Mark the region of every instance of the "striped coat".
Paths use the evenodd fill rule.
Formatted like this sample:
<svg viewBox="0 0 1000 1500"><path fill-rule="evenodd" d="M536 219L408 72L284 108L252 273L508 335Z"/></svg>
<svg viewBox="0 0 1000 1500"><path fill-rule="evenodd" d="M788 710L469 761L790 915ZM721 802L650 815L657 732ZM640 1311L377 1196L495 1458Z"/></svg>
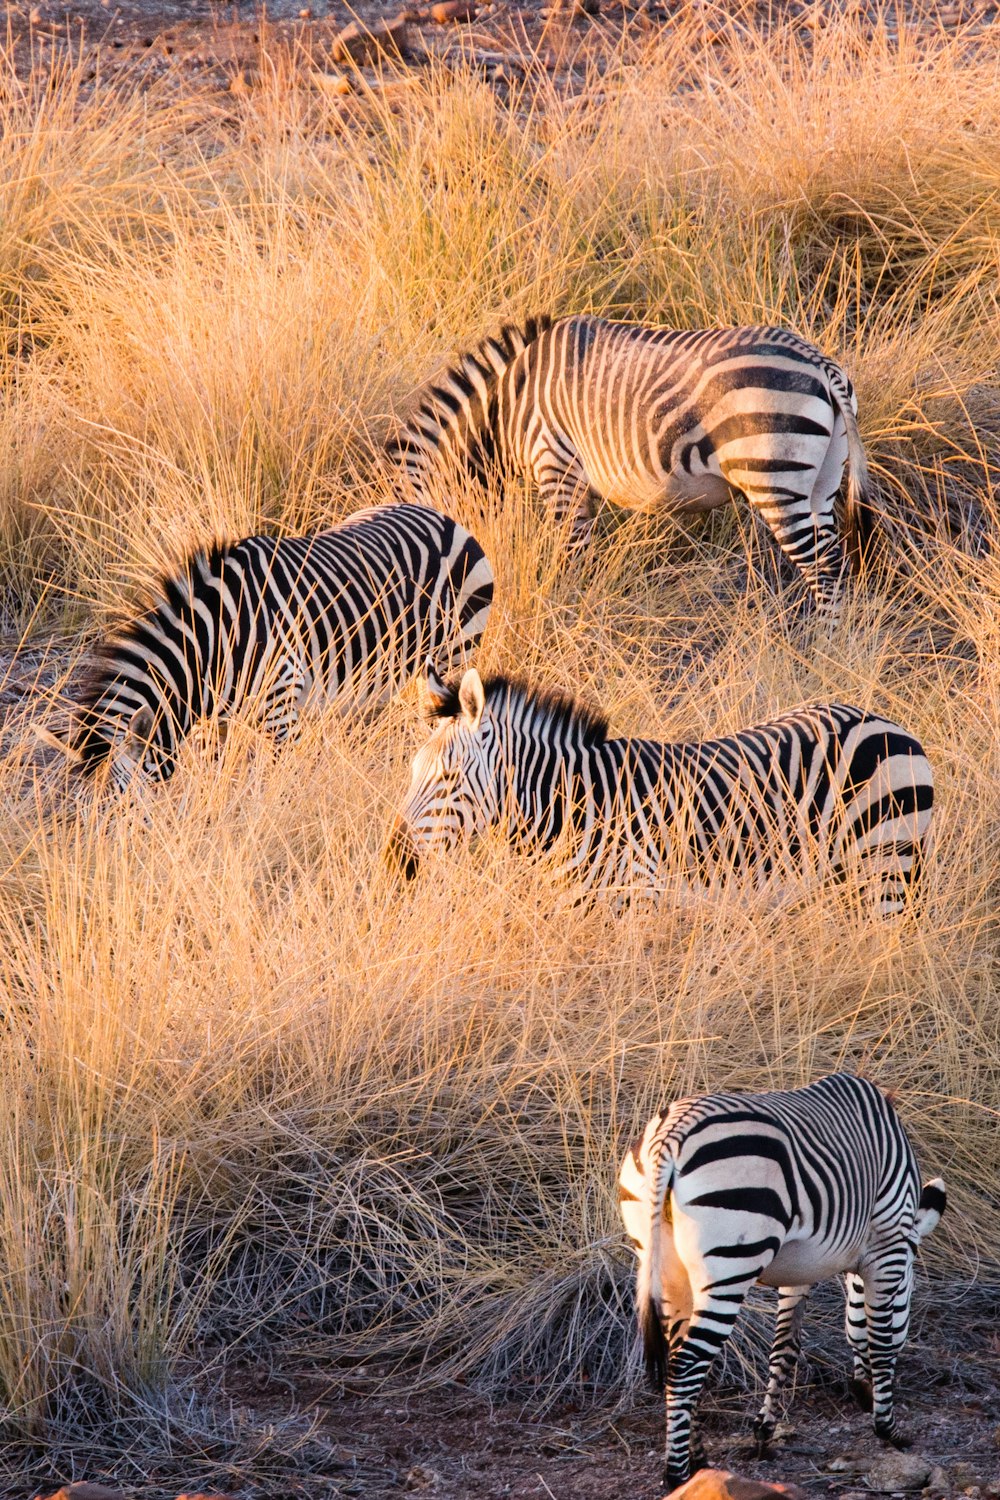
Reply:
<svg viewBox="0 0 1000 1500"><path fill-rule="evenodd" d="M846 704L816 704L718 740L669 743L608 736L605 719L560 696L536 692L503 676L484 683L472 668L458 686L444 684L432 668L429 674L430 705L440 724L413 760L411 784L388 849L399 868L413 875L424 852L450 849L460 840L496 827L522 848L552 854L558 875L577 883L583 893L610 892L620 900L658 892L678 867L695 883L712 885L733 879L752 885L814 875L829 880L857 879L866 898L885 915L901 910L919 870L934 802L932 773L918 740L890 721Z"/></svg>
<svg viewBox="0 0 1000 1500"><path fill-rule="evenodd" d="M438 511L412 505L392 505L361 511L330 531L294 538L253 537L193 554L175 576L164 579L150 609L130 621L104 648L85 695L72 754L88 772L108 762L115 787L123 791L137 775L163 781L173 774L180 744L198 721L212 717L223 723L248 704L278 744L296 732L301 712L310 705L333 704L350 711L382 701L405 684L430 651L443 650L457 667L481 638L491 606L494 576L481 548L466 530Z"/></svg>
<svg viewBox="0 0 1000 1500"><path fill-rule="evenodd" d="M815 346L786 329L765 327L682 330L646 327L578 316L558 320L534 319L521 328L509 325L458 360L425 391L390 448L417 496L432 495L436 478L453 475L456 465L483 478L494 467L506 478L524 476L533 481L554 518L569 525L572 544L581 547L591 535L590 503L595 495L629 509L689 513L714 508L739 492L765 521L782 551L799 570L827 623L836 618L847 555L835 518L835 501L846 466L849 471L846 517L849 536L860 547L869 521L867 468L856 420L856 402L849 376Z"/></svg>
<svg viewBox="0 0 1000 1500"><path fill-rule="evenodd" d="M667 1484L672 1488L705 1462L695 1423L695 1408L711 1363L731 1334L748 1291L756 1281L780 1290L767 1393L754 1430L763 1449L774 1432L774 1401L796 1364L802 1303L814 1283L844 1273L848 1295L846 1332L853 1354L855 1396L874 1416L875 1433L890 1442L900 1442L893 1411L893 1373L908 1327L915 1255L920 1242L935 1227L945 1207L944 1183L938 1178L921 1188L914 1151L892 1103L871 1082L838 1073L798 1090L750 1095L723 1093L683 1099L654 1116L624 1158L619 1175L619 1198L625 1227L637 1256L637 1308L649 1375L667 1394Z"/></svg>

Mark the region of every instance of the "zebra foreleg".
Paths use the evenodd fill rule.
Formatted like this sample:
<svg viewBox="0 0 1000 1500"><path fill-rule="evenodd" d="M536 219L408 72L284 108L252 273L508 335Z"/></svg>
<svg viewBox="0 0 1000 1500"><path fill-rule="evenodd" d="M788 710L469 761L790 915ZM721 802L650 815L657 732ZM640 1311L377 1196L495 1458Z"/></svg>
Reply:
<svg viewBox="0 0 1000 1500"><path fill-rule="evenodd" d="M754 1423L753 1432L758 1443L759 1457L764 1458L775 1430L774 1405L777 1396L795 1369L799 1354L804 1303L811 1289L810 1285L780 1288L774 1336L769 1359L769 1378L763 1405Z"/></svg>
<svg viewBox="0 0 1000 1500"><path fill-rule="evenodd" d="M586 549L592 538L594 524L590 506L590 485L586 474L572 450L553 441L534 457L533 472L541 503L559 529L569 528L568 548L571 554L578 554Z"/></svg>

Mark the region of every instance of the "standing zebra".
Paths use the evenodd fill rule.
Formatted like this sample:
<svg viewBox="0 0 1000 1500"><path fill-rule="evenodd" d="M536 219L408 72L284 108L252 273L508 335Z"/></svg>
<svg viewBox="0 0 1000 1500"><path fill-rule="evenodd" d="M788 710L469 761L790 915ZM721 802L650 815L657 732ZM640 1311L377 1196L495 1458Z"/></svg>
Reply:
<svg viewBox="0 0 1000 1500"><path fill-rule="evenodd" d="M329 531L298 538L253 537L192 554L178 576L162 581L162 595L149 611L128 624L105 649L89 685L75 742L65 750L88 771L109 760L113 784L123 792L138 773L156 781L173 775L179 745L198 720L215 715L223 723L246 702L255 702L265 728L279 744L296 731L301 710L309 703L337 703L353 708L367 701L382 702L409 679L430 650L444 650L456 667L483 635L493 596L493 573L480 546L465 529L438 511L412 505L391 505L363 510Z"/></svg>
<svg viewBox="0 0 1000 1500"><path fill-rule="evenodd" d="M798 1090L751 1095L719 1094L684 1099L653 1117L624 1159L619 1176L619 1197L625 1227L638 1257L636 1300L648 1374L660 1390L666 1384L667 1429L666 1482L672 1489L705 1463L693 1415L712 1360L728 1340L750 1287L757 1281L780 1290L766 1399L754 1426L762 1447L774 1432L773 1400L795 1366L803 1301L816 1282L844 1272L848 1294L846 1334L853 1353L854 1391L883 1439L905 1447L893 1420L893 1375L908 1329L915 1253L921 1240L935 1228L946 1206L945 1184L937 1178L921 1189L914 1152L892 1103L870 1082L837 1073Z"/></svg>
<svg viewBox="0 0 1000 1500"><path fill-rule="evenodd" d="M442 722L413 759L411 786L387 849L389 862L412 878L423 850L450 850L458 840L495 828L525 850L553 853L557 873L578 883L584 892L611 891L621 899L661 889L672 864L706 885L733 875L753 884L808 873L843 880L853 868L883 915L902 910L928 833L933 797L931 769L916 738L884 718L840 703L809 706L726 738L691 743L607 738L607 720L558 695L538 692L500 675L486 682L471 668L458 685L446 685L428 663L430 713Z"/></svg>
<svg viewBox="0 0 1000 1500"><path fill-rule="evenodd" d="M716 507L739 491L768 524L782 552L796 565L815 597L821 619L831 625L837 615L847 556L835 525L834 502L848 463L847 522L859 548L869 522L867 466L858 430L854 390L846 372L813 345L785 329L760 327L681 331L575 317L533 319L522 328L509 325L458 360L429 388L387 451L400 461L417 497L426 496L433 475L457 464L482 478L490 468L532 479L557 521L571 520L571 544L582 547L591 534L589 499L592 493L629 509L698 512Z"/></svg>

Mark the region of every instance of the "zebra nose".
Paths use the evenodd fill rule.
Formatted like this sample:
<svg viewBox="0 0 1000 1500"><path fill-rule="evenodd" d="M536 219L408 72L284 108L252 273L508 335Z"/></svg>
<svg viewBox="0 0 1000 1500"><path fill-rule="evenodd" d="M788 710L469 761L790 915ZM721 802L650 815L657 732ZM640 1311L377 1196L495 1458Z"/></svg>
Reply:
<svg viewBox="0 0 1000 1500"><path fill-rule="evenodd" d="M419 861L417 850L404 820L399 819L393 827L383 853L383 860L392 873L408 881L414 879L418 873Z"/></svg>

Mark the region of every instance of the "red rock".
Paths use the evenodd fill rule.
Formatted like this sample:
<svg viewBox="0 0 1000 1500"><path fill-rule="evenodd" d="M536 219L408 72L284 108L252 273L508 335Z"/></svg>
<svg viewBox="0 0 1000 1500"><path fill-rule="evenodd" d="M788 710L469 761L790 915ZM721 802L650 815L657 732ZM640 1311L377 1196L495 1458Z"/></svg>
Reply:
<svg viewBox="0 0 1000 1500"><path fill-rule="evenodd" d="M430 14L433 20L439 24L471 22L476 18L476 7L475 0L440 0L431 7Z"/></svg>
<svg viewBox="0 0 1000 1500"><path fill-rule="evenodd" d="M795 1485L778 1483L774 1484L762 1483L744 1478L725 1470L702 1469L687 1482L674 1491L669 1500L809 1500L805 1492Z"/></svg>
<svg viewBox="0 0 1000 1500"><path fill-rule="evenodd" d="M355 21L343 29L333 41L333 60L341 63L352 61L358 63L372 62L381 56L402 57L408 49L408 23L406 15L400 15L388 22L374 21L368 26Z"/></svg>

